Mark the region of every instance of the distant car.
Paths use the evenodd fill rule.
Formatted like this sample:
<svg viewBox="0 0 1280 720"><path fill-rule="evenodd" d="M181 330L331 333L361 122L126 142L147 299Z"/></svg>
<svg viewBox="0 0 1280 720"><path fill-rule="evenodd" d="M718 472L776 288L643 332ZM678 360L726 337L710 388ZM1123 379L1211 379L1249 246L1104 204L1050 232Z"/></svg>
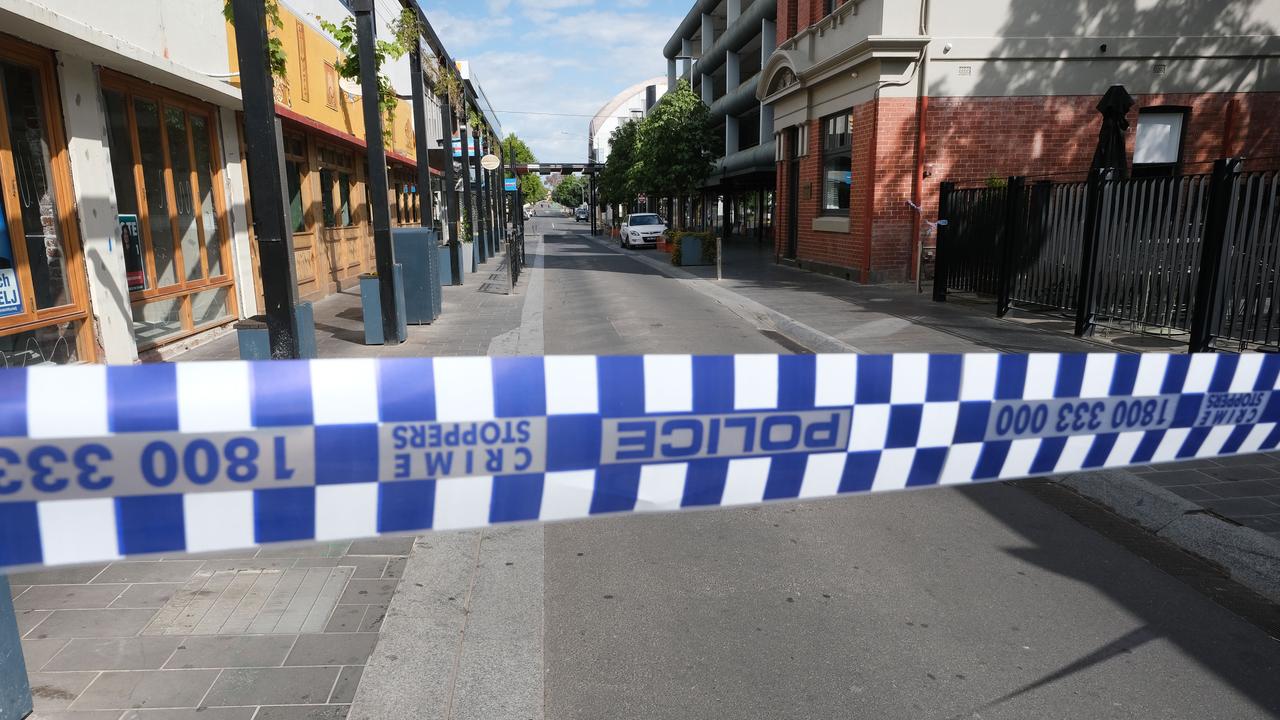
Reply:
<svg viewBox="0 0 1280 720"><path fill-rule="evenodd" d="M620 229L620 245L625 248L630 248L648 246L655 246L662 235L667 229L665 222L659 215L652 213L629 214Z"/></svg>
<svg viewBox="0 0 1280 720"><path fill-rule="evenodd" d="M588 208L584 206L576 209L574 213L575 215L575 222L586 222L589 218L589 213Z"/></svg>

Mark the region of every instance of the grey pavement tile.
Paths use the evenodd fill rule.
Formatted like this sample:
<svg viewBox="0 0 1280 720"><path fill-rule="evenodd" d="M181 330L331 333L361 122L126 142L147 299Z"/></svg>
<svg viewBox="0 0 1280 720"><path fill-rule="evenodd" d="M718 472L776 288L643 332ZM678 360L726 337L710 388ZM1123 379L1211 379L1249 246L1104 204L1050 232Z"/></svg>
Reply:
<svg viewBox="0 0 1280 720"><path fill-rule="evenodd" d="M109 607L116 608L159 608L164 606L182 586L182 583L142 583L130 585Z"/></svg>
<svg viewBox="0 0 1280 720"><path fill-rule="evenodd" d="M33 586L13 603L17 609L79 609L106 608L129 586L120 584L111 585L84 584L86 585L53 585Z"/></svg>
<svg viewBox="0 0 1280 720"><path fill-rule="evenodd" d="M26 720L120 720L120 710L76 711L65 710L67 711L37 711L30 715Z"/></svg>
<svg viewBox="0 0 1280 720"><path fill-rule="evenodd" d="M146 709L128 710L118 720L252 720L257 708L250 706L248 707L235 707L213 708L204 707L177 709Z"/></svg>
<svg viewBox="0 0 1280 720"><path fill-rule="evenodd" d="M296 704L321 703L328 698L340 669L336 667L286 667L282 668L234 669L224 670L202 703L208 706L259 704Z"/></svg>
<svg viewBox="0 0 1280 720"><path fill-rule="evenodd" d="M30 586L11 584L9 586L9 590L11 599L15 599L24 592Z"/></svg>
<svg viewBox="0 0 1280 720"><path fill-rule="evenodd" d="M1181 485L1202 485L1218 481L1214 478L1194 469L1167 469L1167 468L1156 472L1145 473L1141 475L1142 479L1165 487Z"/></svg>
<svg viewBox="0 0 1280 720"><path fill-rule="evenodd" d="M375 633L380 632L382 623L385 617L387 609L387 605L370 605L366 611L360 625L359 630L362 632L370 632Z"/></svg>
<svg viewBox="0 0 1280 720"><path fill-rule="evenodd" d="M131 638L75 639L65 646L45 667L49 670L94 670L98 671L117 670L148 670L161 668L180 643L178 638L149 637Z"/></svg>
<svg viewBox="0 0 1280 720"><path fill-rule="evenodd" d="M393 558L388 564L383 574L383 577L390 578L402 578L407 562L407 558Z"/></svg>
<svg viewBox="0 0 1280 720"><path fill-rule="evenodd" d="M314 542L312 543L292 543L283 545L262 547L256 558L291 558L314 557L340 557L345 554L350 542Z"/></svg>
<svg viewBox="0 0 1280 720"><path fill-rule="evenodd" d="M93 581L96 583L180 582L186 582L202 565L204 561L167 560L165 561L125 561L112 563Z"/></svg>
<svg viewBox="0 0 1280 720"><path fill-rule="evenodd" d="M53 657L70 641L64 638L52 638L48 639L22 639L20 643L27 672L35 672L41 670L48 660Z"/></svg>
<svg viewBox="0 0 1280 720"><path fill-rule="evenodd" d="M146 609L92 609L90 610L57 610L31 631L30 636L36 638L64 637L77 638L131 637L136 635L144 628L157 611Z"/></svg>
<svg viewBox="0 0 1280 720"><path fill-rule="evenodd" d="M58 673L28 672L28 678L31 688L34 708L37 712L49 710L62 710L67 708L90 684L96 677L98 673L90 672Z"/></svg>
<svg viewBox="0 0 1280 720"><path fill-rule="evenodd" d="M339 632L359 632L362 622L369 605L337 605L327 622L324 632L330 633Z"/></svg>
<svg viewBox="0 0 1280 720"><path fill-rule="evenodd" d="M347 552L348 555L407 555L412 549L415 537L410 536L403 537L387 537L359 540L353 542Z"/></svg>
<svg viewBox="0 0 1280 720"><path fill-rule="evenodd" d="M201 567L202 572L236 571L249 570L286 570L294 567L297 562L295 558L238 558L236 559L219 559L207 561Z"/></svg>
<svg viewBox="0 0 1280 720"><path fill-rule="evenodd" d="M74 709L124 709L150 707L169 708L191 707L195 709L218 675L218 670L149 670L140 671L102 672L74 703Z"/></svg>
<svg viewBox="0 0 1280 720"><path fill-rule="evenodd" d="M9 577L10 583L25 585L60 584L74 584L87 583L92 580L107 567L107 563L69 566L15 574Z"/></svg>
<svg viewBox="0 0 1280 720"><path fill-rule="evenodd" d="M1280 532L1280 514L1275 515L1255 516L1241 518L1240 522L1246 526L1265 533L1271 533Z"/></svg>
<svg viewBox="0 0 1280 720"><path fill-rule="evenodd" d="M378 639L378 633L326 633L300 635L284 662L285 666L322 665L365 665Z"/></svg>
<svg viewBox="0 0 1280 720"><path fill-rule="evenodd" d="M1280 487L1263 480L1241 480L1243 481L1217 483L1203 486L1210 492L1221 498L1240 498L1247 497L1280 496Z"/></svg>
<svg viewBox="0 0 1280 720"><path fill-rule="evenodd" d="M1184 485L1169 487L1167 489L1183 498L1194 502L1198 502L1206 500L1216 500L1221 498L1221 496L1213 494L1201 486Z"/></svg>
<svg viewBox="0 0 1280 720"><path fill-rule="evenodd" d="M328 703L348 704L353 702L358 686L364 670L364 666L348 666L341 669Z"/></svg>
<svg viewBox="0 0 1280 720"><path fill-rule="evenodd" d="M1280 478L1280 469L1273 466L1255 465L1235 465L1226 467L1204 468L1204 472L1218 479L1231 481L1260 480L1272 478Z"/></svg>
<svg viewBox="0 0 1280 720"><path fill-rule="evenodd" d="M27 610L15 610L16 618L19 634L24 636L50 616L53 611Z"/></svg>
<svg viewBox="0 0 1280 720"><path fill-rule="evenodd" d="M277 667L283 663L296 639L291 635L229 636L214 635L210 636L194 636L183 639L164 667L169 668L225 668L248 667Z"/></svg>
<svg viewBox="0 0 1280 720"><path fill-rule="evenodd" d="M1280 505L1261 498L1235 498L1201 502L1203 506L1228 517L1235 518L1258 515L1268 515L1280 512Z"/></svg>
<svg viewBox="0 0 1280 720"><path fill-rule="evenodd" d="M1214 458L1211 461L1215 464L1221 466L1252 465L1264 465L1269 464L1270 458L1263 454L1246 454L1244 455L1231 455Z"/></svg>
<svg viewBox="0 0 1280 720"><path fill-rule="evenodd" d="M398 581L394 579L352 579L349 583L339 602L348 604L367 603L375 603L384 604L389 602L394 592Z"/></svg>
<svg viewBox="0 0 1280 720"><path fill-rule="evenodd" d="M262 706L253 720L346 720L350 709L350 705L295 705L293 706Z"/></svg>

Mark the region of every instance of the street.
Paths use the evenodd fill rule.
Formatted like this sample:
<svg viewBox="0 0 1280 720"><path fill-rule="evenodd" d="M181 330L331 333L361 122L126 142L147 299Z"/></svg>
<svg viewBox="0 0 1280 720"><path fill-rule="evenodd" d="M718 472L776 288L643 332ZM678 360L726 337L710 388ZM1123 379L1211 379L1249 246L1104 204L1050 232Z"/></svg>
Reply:
<svg viewBox="0 0 1280 720"><path fill-rule="evenodd" d="M1001 484L700 512L616 518L425 536L414 551L350 717L548 718L827 717L922 718L1264 718L1280 713L1280 643L1200 593L1016 486ZM529 221L530 302L542 295L542 308L524 309L524 318L537 317L545 354L790 352L718 303L609 246L570 219L538 217Z"/></svg>

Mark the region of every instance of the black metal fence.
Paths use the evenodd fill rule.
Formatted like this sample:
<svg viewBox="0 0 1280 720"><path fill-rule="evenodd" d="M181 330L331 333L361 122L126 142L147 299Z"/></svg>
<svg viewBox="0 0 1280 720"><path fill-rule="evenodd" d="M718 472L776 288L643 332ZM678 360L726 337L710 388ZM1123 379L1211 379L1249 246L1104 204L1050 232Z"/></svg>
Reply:
<svg viewBox="0 0 1280 720"><path fill-rule="evenodd" d="M1023 309L1075 314L1077 335L1090 335L1095 326L1184 338L1193 350L1280 350L1280 174L1274 171L1240 172L1240 160L1218 160L1212 174L1116 180L1099 170L1082 182L1038 182L1028 185L1023 177L1010 177L1003 186L962 189L943 182L939 216L947 222L939 228L934 300L945 300L949 291L993 297L999 317L1015 306Z"/></svg>

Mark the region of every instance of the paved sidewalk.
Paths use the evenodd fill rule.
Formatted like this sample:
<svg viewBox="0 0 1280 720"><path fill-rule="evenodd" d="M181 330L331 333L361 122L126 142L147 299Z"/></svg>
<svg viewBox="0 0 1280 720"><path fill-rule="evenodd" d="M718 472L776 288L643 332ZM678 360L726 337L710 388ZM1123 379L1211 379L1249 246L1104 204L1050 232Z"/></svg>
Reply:
<svg viewBox="0 0 1280 720"><path fill-rule="evenodd" d="M341 720L347 717L416 538L389 537L351 542L293 544L199 556L185 555L71 567L16 575L10 578L36 710L33 720ZM532 283L524 276L511 296L483 286L500 263L493 258L458 286L444 288L443 316L428 326L410 326L408 342L392 347L364 345L358 293L339 293L314 304L320 357L364 357L541 353L541 337L534 344L521 333L522 313ZM239 359L234 332L174 357L175 361Z"/></svg>

